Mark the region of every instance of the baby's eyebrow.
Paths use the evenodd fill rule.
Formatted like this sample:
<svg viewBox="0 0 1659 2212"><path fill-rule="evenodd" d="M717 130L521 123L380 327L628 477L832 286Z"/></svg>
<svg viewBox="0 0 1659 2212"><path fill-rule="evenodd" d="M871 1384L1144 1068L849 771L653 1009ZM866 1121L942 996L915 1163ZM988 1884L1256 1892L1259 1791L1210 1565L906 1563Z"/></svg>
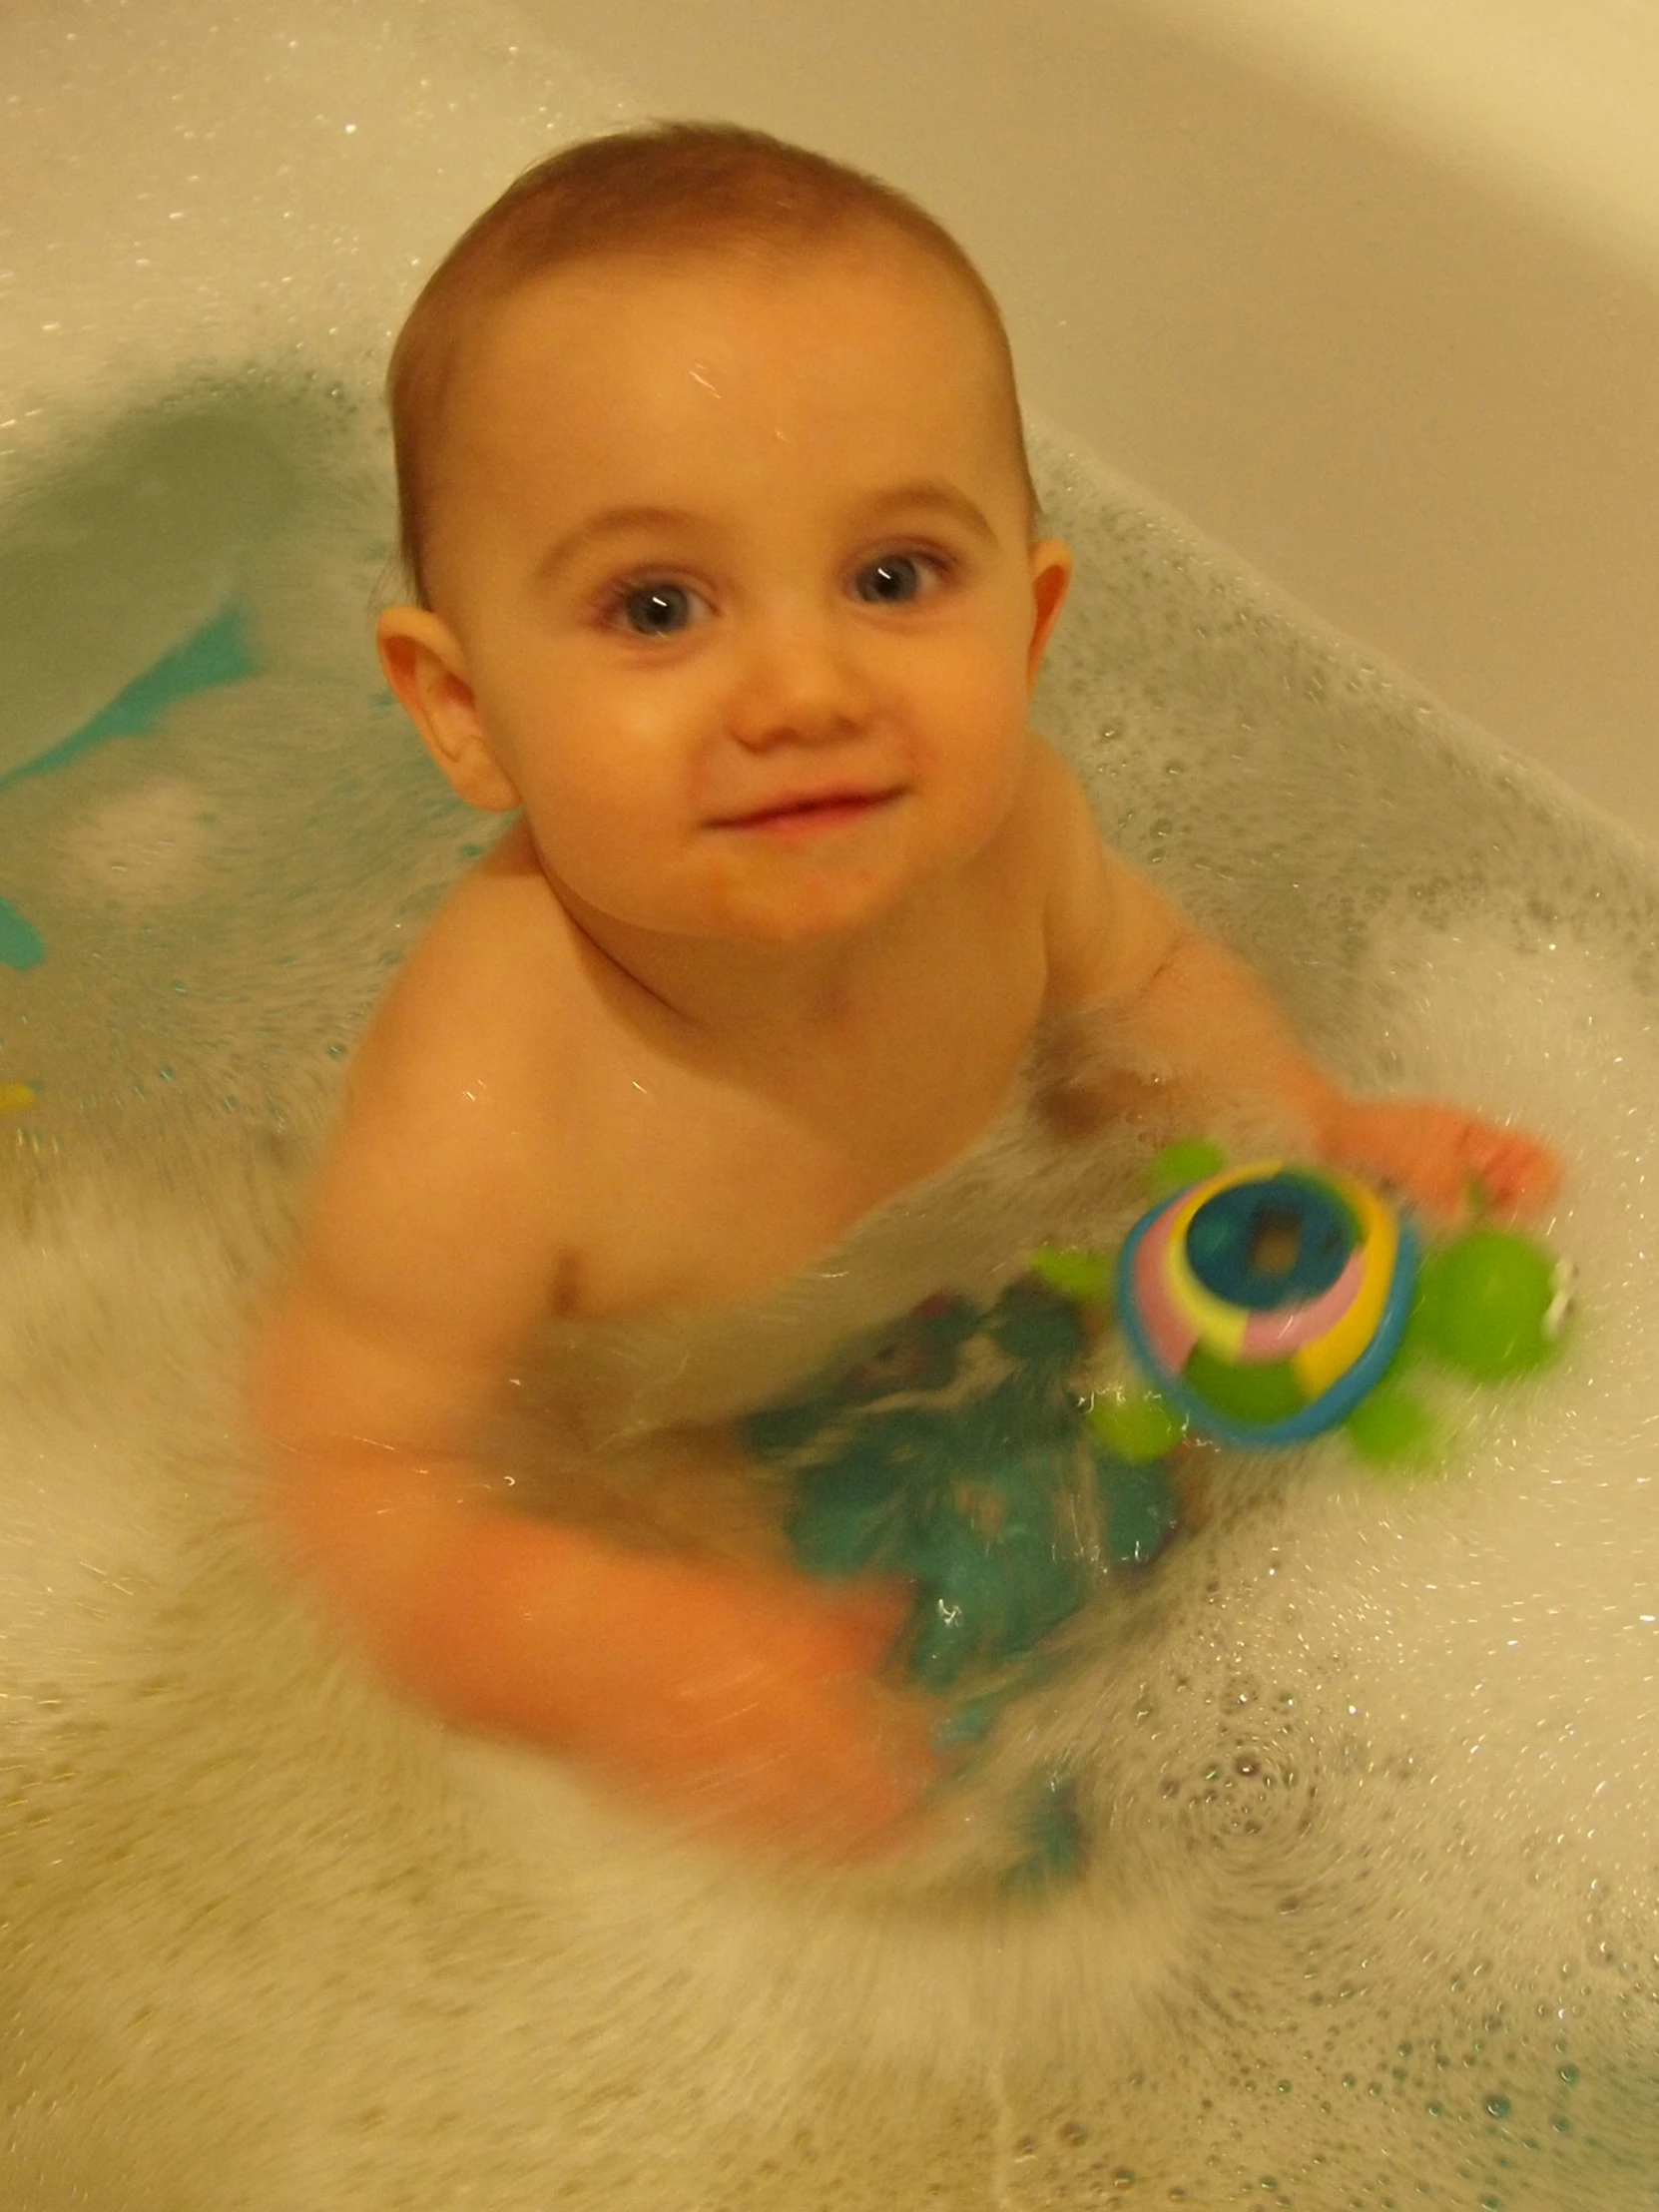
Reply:
<svg viewBox="0 0 1659 2212"><path fill-rule="evenodd" d="M936 480L921 480L887 489L869 501L863 511L873 523L897 514L907 516L920 511L929 511L950 517L986 541L995 540L994 528L982 510L964 494L948 483Z"/></svg>
<svg viewBox="0 0 1659 2212"><path fill-rule="evenodd" d="M695 526L700 519L690 511L637 503L605 509L588 517L546 549L536 563L534 574L538 583L550 580L567 562L599 539L635 531L686 529ZM920 480L888 488L862 503L857 511L861 524L872 528L894 517L907 518L927 512L948 516L983 540L994 541L994 528L981 509L968 496L941 480Z"/></svg>
<svg viewBox="0 0 1659 2212"><path fill-rule="evenodd" d="M698 519L688 511L648 505L634 505L607 509L590 516L552 544L536 562L535 580L547 581L576 554L596 540L628 531L685 528Z"/></svg>

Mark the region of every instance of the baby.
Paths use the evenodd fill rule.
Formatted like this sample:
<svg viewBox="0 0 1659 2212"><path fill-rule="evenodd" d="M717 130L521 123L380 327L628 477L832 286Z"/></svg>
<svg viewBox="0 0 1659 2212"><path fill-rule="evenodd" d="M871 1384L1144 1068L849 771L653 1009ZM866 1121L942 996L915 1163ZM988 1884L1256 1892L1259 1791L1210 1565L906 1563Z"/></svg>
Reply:
<svg viewBox="0 0 1659 2212"><path fill-rule="evenodd" d="M460 1725L527 1739L724 1834L832 1854L886 1839L935 1778L926 1704L879 1674L907 1594L886 1586L827 1592L786 1570L650 1552L501 1507L480 1443L538 1327L744 1300L802 1269L874 1207L963 1154L1010 1100L1040 1017L1060 1013L1132 1056L1189 1129L1230 1108L1268 1114L1297 1146L1388 1182L1433 1213L1456 1213L1472 1182L1498 1207L1525 1207L1553 1189L1555 1165L1531 1140L1443 1106L1356 1101L1308 1058L1259 981L1105 848L1069 770L1027 727L1028 699L1070 577L1066 547L1039 534L1005 335L987 287L950 238L904 198L822 158L738 129L670 126L582 144L532 169L469 230L425 286L396 345L390 379L410 603L386 610L377 631L385 673L444 775L467 802L514 818L412 954L365 1036L294 1270L261 1329L251 1386L255 1422L276 1448L277 1521L323 1597L390 1678Z"/></svg>

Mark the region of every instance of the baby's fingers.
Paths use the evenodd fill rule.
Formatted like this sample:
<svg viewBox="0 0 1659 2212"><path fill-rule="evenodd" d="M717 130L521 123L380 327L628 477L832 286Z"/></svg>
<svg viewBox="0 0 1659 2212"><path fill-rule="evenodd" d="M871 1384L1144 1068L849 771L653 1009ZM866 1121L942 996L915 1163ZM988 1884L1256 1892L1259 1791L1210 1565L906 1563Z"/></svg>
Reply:
<svg viewBox="0 0 1659 2212"><path fill-rule="evenodd" d="M895 1691L876 1679L908 1607L909 1591L900 1584L828 1590L797 1575L702 1568L682 1561L634 1560L627 1569L639 1605L628 1641L596 1655L606 1693L590 1702L575 1750L595 1767L701 1832L792 1858L832 1861L895 1848L943 1767L928 1743L934 1713L927 1700Z"/></svg>
<svg viewBox="0 0 1659 2212"><path fill-rule="evenodd" d="M861 1679L800 1681L776 1674L747 1686L716 1731L699 1731L697 1740L658 1756L639 1781L694 1829L775 1856L824 1864L884 1856L903 1847L944 1767L930 1745L931 1712L925 1702Z"/></svg>
<svg viewBox="0 0 1659 2212"><path fill-rule="evenodd" d="M1458 1226L1483 1206L1502 1212L1525 1212L1545 1203L1559 1185L1560 1168L1553 1152L1523 1132L1495 1125L1455 1108L1415 1101L1356 1102L1347 1103L1326 1135L1328 1156L1396 1190L1434 1219Z"/></svg>
<svg viewBox="0 0 1659 2212"><path fill-rule="evenodd" d="M1536 1210L1552 1197L1560 1184L1560 1164L1551 1150L1526 1134L1453 1109L1423 1108L1416 1143L1409 1147L1404 1188L1417 1196L1416 1182L1420 1179L1421 1195L1437 1210L1461 1222L1480 1210L1514 1215Z"/></svg>
<svg viewBox="0 0 1659 2212"><path fill-rule="evenodd" d="M1456 1139L1461 1131L1445 1126L1450 1119L1441 1109L1402 1104L1354 1101L1346 1105L1327 1131L1324 1149L1328 1158L1411 1200L1435 1218L1455 1219L1467 1211L1470 1168Z"/></svg>
<svg viewBox="0 0 1659 2212"><path fill-rule="evenodd" d="M1470 1170L1487 1204L1497 1211L1523 1213L1535 1211L1554 1197L1562 1181L1559 1158L1549 1147L1519 1131L1475 1121L1469 1125L1465 1148Z"/></svg>
<svg viewBox="0 0 1659 2212"><path fill-rule="evenodd" d="M871 1582L851 1585L843 1590L825 1590L817 1585L803 1583L802 1629L807 1644L822 1653L829 1670L874 1676L891 1653L911 1607L912 1593L909 1584Z"/></svg>

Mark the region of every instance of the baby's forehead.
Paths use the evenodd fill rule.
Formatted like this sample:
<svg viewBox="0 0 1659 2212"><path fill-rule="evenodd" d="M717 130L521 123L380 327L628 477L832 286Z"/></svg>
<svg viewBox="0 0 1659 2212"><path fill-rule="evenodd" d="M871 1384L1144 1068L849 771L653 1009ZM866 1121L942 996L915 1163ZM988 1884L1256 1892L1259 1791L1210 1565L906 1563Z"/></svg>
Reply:
<svg viewBox="0 0 1659 2212"><path fill-rule="evenodd" d="M803 242L762 235L590 252L523 275L480 307L461 336L461 350L477 359L516 354L545 343L551 329L563 343L576 339L590 352L600 346L648 352L656 341L654 310L663 299L693 300L711 326L746 327L752 305L787 294L795 306L811 314L815 294L832 295L843 312L861 299L870 307L883 303L943 321L951 346L997 361L1002 349L995 319L955 269L920 243L884 226L866 224Z"/></svg>
<svg viewBox="0 0 1659 2212"><path fill-rule="evenodd" d="M1007 457L1033 509L1010 363L996 317L948 263L917 242L872 225L809 241L699 239L676 251L598 251L532 272L493 301L468 335L467 358L449 385L430 489L442 501L481 482L505 483L527 462L572 456L584 476L598 469L620 423L638 422L653 442L666 421L679 423L690 375L736 407L784 408L775 435L817 435L811 424L834 423L857 443L856 423L869 425L871 461L897 395L926 391L926 411L937 429L969 452ZM631 449L641 477L658 446ZM896 417L914 419L914 408L898 404Z"/></svg>
<svg viewBox="0 0 1659 2212"><path fill-rule="evenodd" d="M971 291L949 268L908 240L875 235L785 248L769 240L697 245L683 252L596 253L529 276L476 326L451 384L440 438L457 462L465 451L558 439L566 421L645 406L691 377L721 391L730 405L783 403L846 414L880 410L899 390L925 388L934 421L988 426L1019 441L1018 414L1005 347Z"/></svg>

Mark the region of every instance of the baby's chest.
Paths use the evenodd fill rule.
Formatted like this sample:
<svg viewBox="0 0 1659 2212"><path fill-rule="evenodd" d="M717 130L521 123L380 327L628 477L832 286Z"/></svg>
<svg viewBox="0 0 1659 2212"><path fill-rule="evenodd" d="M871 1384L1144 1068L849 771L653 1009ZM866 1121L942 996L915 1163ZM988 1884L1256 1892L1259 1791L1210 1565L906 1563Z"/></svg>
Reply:
<svg viewBox="0 0 1659 2212"><path fill-rule="evenodd" d="M985 996L853 1041L796 1083L754 1084L638 1055L595 1105L582 1149L586 1158L572 1289L579 1310L595 1317L755 1296L809 1264L881 1203L953 1163L1003 1111L1019 1079L1037 1012L1026 993Z"/></svg>

